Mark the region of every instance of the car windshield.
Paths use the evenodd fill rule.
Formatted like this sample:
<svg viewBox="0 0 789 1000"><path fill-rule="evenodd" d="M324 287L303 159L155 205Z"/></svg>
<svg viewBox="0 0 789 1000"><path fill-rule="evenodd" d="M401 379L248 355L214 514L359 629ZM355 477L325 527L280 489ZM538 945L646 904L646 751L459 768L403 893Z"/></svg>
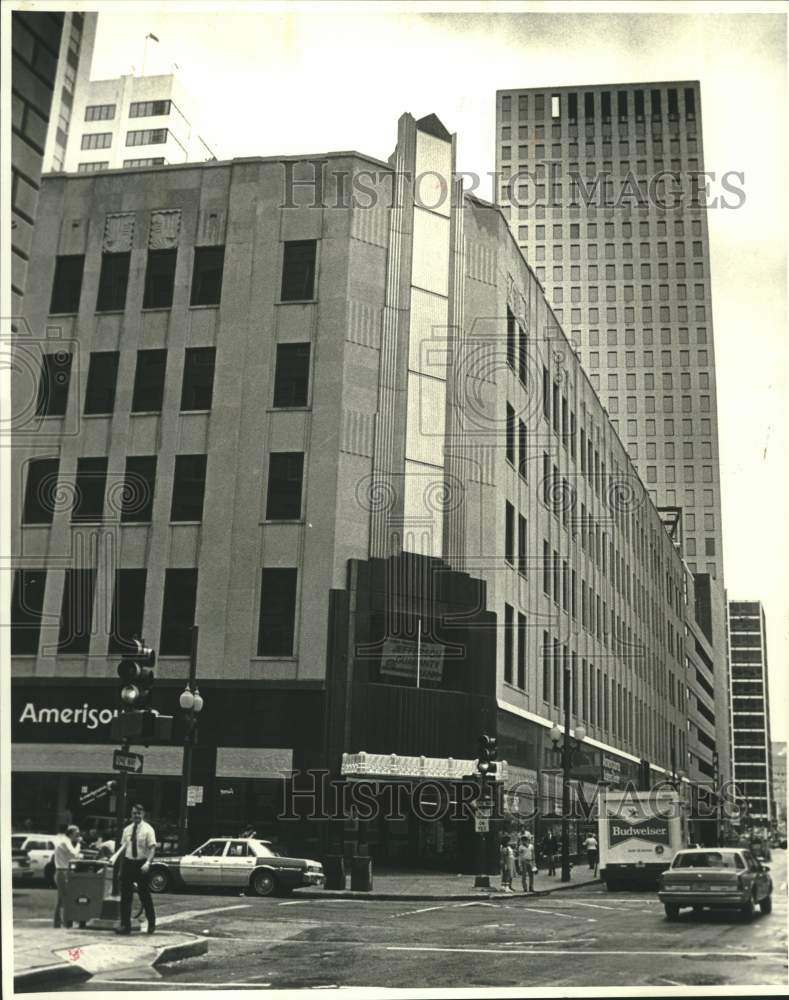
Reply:
<svg viewBox="0 0 789 1000"><path fill-rule="evenodd" d="M21 849L26 839L26 835L21 835L13 836L12 834L12 849Z"/></svg>
<svg viewBox="0 0 789 1000"><path fill-rule="evenodd" d="M706 852L681 853L676 856L672 867L677 868L700 868L723 869L735 869L735 855L712 851L704 851Z"/></svg>

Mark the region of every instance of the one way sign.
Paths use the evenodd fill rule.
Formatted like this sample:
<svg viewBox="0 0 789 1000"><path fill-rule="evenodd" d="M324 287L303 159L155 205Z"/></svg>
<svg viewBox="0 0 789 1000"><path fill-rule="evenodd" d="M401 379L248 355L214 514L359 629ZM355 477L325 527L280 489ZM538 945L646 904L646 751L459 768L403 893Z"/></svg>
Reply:
<svg viewBox="0 0 789 1000"><path fill-rule="evenodd" d="M113 770L122 771L133 773L142 773L143 769L143 755L126 751L119 749L115 749L113 756Z"/></svg>

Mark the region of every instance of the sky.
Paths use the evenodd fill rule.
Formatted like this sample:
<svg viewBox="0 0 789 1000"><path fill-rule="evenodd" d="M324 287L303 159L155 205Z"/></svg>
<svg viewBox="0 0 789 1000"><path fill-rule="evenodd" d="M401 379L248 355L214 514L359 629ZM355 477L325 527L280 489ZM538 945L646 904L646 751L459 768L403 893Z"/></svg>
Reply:
<svg viewBox="0 0 789 1000"><path fill-rule="evenodd" d="M406 110L418 118L433 111L458 138L458 169L484 175L493 170L496 89L699 79L701 86L705 168L719 176L728 171L744 172L745 202L738 210L710 209L709 222L720 445L725 579L730 599L761 599L767 618L773 739L787 739L789 623L787 593L789 534L785 512L788 390L786 216L786 19L777 5L728 6L719 14L712 5L652 5L635 12L620 4L613 15L542 4L538 13L521 4L508 14L466 5L452 14L429 3L406 9L362 5L192 5L115 2L88 6L101 11L91 76L104 79L133 71L169 72L176 63L180 77L199 102L203 135L218 157L314 153L350 148L386 160L395 145L397 118ZM159 39L146 47L143 40L149 31ZM492 199L490 183L478 192Z"/></svg>

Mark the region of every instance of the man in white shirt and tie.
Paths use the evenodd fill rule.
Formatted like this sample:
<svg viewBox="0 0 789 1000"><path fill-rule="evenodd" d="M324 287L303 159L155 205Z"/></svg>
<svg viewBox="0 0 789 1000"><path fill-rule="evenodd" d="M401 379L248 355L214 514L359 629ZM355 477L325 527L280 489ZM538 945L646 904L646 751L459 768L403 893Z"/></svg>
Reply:
<svg viewBox="0 0 789 1000"><path fill-rule="evenodd" d="M147 881L147 874L154 856L157 844L155 830L144 819L144 807L136 803L131 810L131 823L125 827L119 849L112 858L113 864L118 857L122 858L120 875L121 893L120 911L121 915L121 926L116 929L116 933L131 934L131 904L135 885L145 911L147 922L147 933L152 934L155 929L155 912Z"/></svg>

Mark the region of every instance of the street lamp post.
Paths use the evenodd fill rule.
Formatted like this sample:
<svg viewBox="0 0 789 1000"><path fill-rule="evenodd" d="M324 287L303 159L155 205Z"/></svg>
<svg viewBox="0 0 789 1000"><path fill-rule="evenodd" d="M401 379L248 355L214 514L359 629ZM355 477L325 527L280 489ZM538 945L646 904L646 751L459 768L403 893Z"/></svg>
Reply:
<svg viewBox="0 0 789 1000"><path fill-rule="evenodd" d="M189 675L186 687L179 697L179 703L184 715L185 724L179 819L179 849L182 853L188 850L187 838L188 818L188 790L191 782L192 752L196 738L197 718L203 707L204 702L196 685L198 627L193 625Z"/></svg>
<svg viewBox="0 0 789 1000"><path fill-rule="evenodd" d="M569 820L570 806L570 773L573 755L579 744L585 739L586 731L582 724L575 727L575 740L570 735L571 709L571 670L569 664L564 666L563 673L564 723L564 735L558 724L554 725L550 733L550 737L554 744L554 749L561 752L562 780L562 814L561 825L562 833L561 856L561 882L570 882ZM561 739L561 748L558 746Z"/></svg>

